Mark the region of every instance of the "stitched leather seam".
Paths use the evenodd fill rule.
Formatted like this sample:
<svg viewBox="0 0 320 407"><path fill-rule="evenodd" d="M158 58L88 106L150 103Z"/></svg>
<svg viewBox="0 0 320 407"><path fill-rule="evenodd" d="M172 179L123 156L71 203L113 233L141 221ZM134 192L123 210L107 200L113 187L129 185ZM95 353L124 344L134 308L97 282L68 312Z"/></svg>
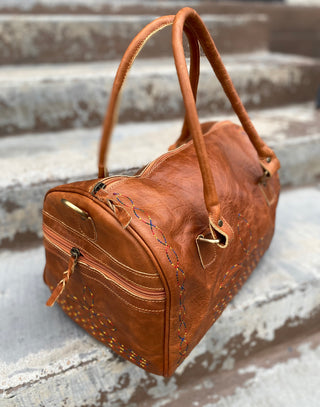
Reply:
<svg viewBox="0 0 320 407"><path fill-rule="evenodd" d="M53 248L57 250L59 250L60 253L57 253L58 254L57 255L67 263L68 262L68 258L65 257L68 256L60 247L56 245L52 242L45 238L44 239L45 245L47 244ZM50 251L54 254L57 254L55 252Z"/></svg>
<svg viewBox="0 0 320 407"><path fill-rule="evenodd" d="M118 297L123 301L130 306L142 311L147 312L164 312L165 309L155 310L151 310L142 308L129 303L128 301L127 301L117 294L112 289L102 282L91 276L86 273L87 272L82 271L81 274L83 274L87 276L87 277L96 281L103 285L106 288L111 291ZM91 271L96 273L96 271L87 266L82 263L83 268L87 268ZM57 253L59 254L54 253L64 261L66 262L66 259L61 256L61 254ZM50 242L47 243L49 243L54 247L56 248L57 247ZM154 300L150 300L151 302L155 302ZM161 302L166 300L160 300ZM62 253L65 255L65 254L63 251ZM143 301L147 301L149 300L145 300ZM141 300L140 297L139 300Z"/></svg>
<svg viewBox="0 0 320 407"><path fill-rule="evenodd" d="M179 346L179 358L176 365L178 365L183 361L187 354L188 347L189 345L186 337L187 335L187 329L185 320L185 316L186 312L184 304L185 296L185 289L184 285L185 281L185 274L184 270L180 266L179 259L174 249L167 242L167 240L162 230L152 222L152 220L148 213L141 209L135 206L132 199L120 193L113 193L113 195L117 197L118 202L124 206L131 208L131 209L136 217L145 224L150 226L150 229L153 235L156 239L156 241L164 246L166 251L166 256L170 264L175 268L176 274L177 283L180 291L179 294L179 318L178 337L180 341ZM148 219L148 221L142 218L138 213L138 211L144 214ZM127 199L130 204L129 205L121 201L120 197ZM162 240L157 237L154 230L155 228L158 232ZM172 260L170 256L169 252L174 255ZM181 273L182 279L182 283L179 277Z"/></svg>
<svg viewBox="0 0 320 407"><path fill-rule="evenodd" d="M61 248L49 240L45 238L45 241L52 246L60 251L64 256L63 260L67 261L65 257L66 256L68 256ZM79 263L86 267L90 268L90 269L95 271L95 269L84 263L80 261L77 262ZM134 281L134 285L146 289L144 288L150 289L150 288L139 284L135 282ZM162 288L151 288L152 290L162 291L164 289ZM105 276L105 278L111 281L112 281L112 279ZM115 284L117 285L118 284L114 282L114 284ZM162 300L157 300L160 301L164 301Z"/></svg>
<svg viewBox="0 0 320 407"><path fill-rule="evenodd" d="M125 270L138 275L141 275L146 278L159 278L159 275L154 273L151 274L140 271L133 269L129 266L126 265L112 256L112 255L98 245L94 243L92 243L96 248L106 254L110 260L120 266L120 267L125 269ZM43 210L43 214L44 214L53 220L61 224L65 227L71 232L76 234L78 237L83 238L83 236L77 231L64 223L47 212ZM67 240L71 243L68 239L65 240Z"/></svg>
<svg viewBox="0 0 320 407"><path fill-rule="evenodd" d="M112 349L117 351L120 355L125 356L131 361L144 368L149 368L151 364L148 360L140 356L130 348L120 343L114 333L117 329L109 318L105 314L96 311L94 303L94 294L88 286L84 286L82 301L80 301L78 297L67 294L64 300L60 300L59 302L63 310L72 318L95 337L103 343L105 343ZM74 301L81 310L82 311L76 310L72 304L67 305L67 299ZM91 304L86 299L87 292L89 292Z"/></svg>
<svg viewBox="0 0 320 407"><path fill-rule="evenodd" d="M188 142L181 146L169 152L172 154L165 153L161 158L161 155L158 159L158 162L152 167L152 171L141 178L145 178L149 177L158 166L166 161L170 158L192 146L193 144L193 139L192 139L188 141ZM209 132L203 135L204 137L205 138L214 133L217 128L215 125L214 128ZM218 127L221 128L227 125L234 124L228 121L224 121L226 122L221 122L221 125Z"/></svg>
<svg viewBox="0 0 320 407"><path fill-rule="evenodd" d="M247 220L243 215L239 213L238 216L238 222L237 226L239 241L241 245L243 250L246 254L240 262L235 264L228 269L225 274L219 287L221 289L228 289L228 291L222 299L216 305L213 310L214 310L213 318L212 323L216 321L219 316L220 316L227 305L239 290L242 286L258 263L262 256L266 250L262 245L266 238L267 234L260 238L253 248L250 247L250 242L248 248L244 247L242 239L240 235L240 219L245 223L249 230L249 241L252 242L252 233L249 222ZM229 281L225 285L223 282L228 275L233 269L238 267L244 270L236 283L234 274ZM246 261L251 261L253 265L245 265ZM264 251L261 255L261 248Z"/></svg>
<svg viewBox="0 0 320 407"><path fill-rule="evenodd" d="M240 284L237 280L234 284L235 276L232 276L230 280L226 285L220 284L220 289L229 288L232 284L232 286L225 295L214 308L213 320L212 323L216 321L219 316L220 316L227 305L235 295L242 286L252 272L254 268L257 264L262 256L259 252L259 260L253 259L252 260L254 263L254 267L249 266L247 267L244 266L245 261L249 258L250 261L250 256L258 249L261 249L259 244L263 242L265 236L258 240L260 241L254 247L248 255L239 263L237 263L230 267L225 274L224 278L229 274L231 270L239 266L241 270L244 268L243 272L239 278Z"/></svg>
<svg viewBox="0 0 320 407"><path fill-rule="evenodd" d="M216 258L216 248L217 247L213 246L213 251L214 253L211 260L208 263L204 264L203 257L201 251L201 245L199 241L198 241L200 236L206 236L211 231L208 229L202 233L198 234L195 239L195 241L199 258L201 264L204 270L205 269L209 267L209 266L213 264Z"/></svg>
<svg viewBox="0 0 320 407"><path fill-rule="evenodd" d="M124 178L118 180L113 183L111 183L108 189L108 184L104 192L109 193L117 187L117 188L128 180L134 178L148 178L158 167L158 166L177 154L181 151L183 151L193 145L193 139L172 151L164 153L164 154L155 160L148 165L153 165L150 172L146 174L143 172L137 176L133 175L134 176L127 176ZM215 127L209 132L204 135L204 137L207 137L213 133L214 133L218 126L220 128L233 124L231 121L221 122L220 126L215 125Z"/></svg>
<svg viewBox="0 0 320 407"><path fill-rule="evenodd" d="M145 313L154 312L152 313L164 312L164 309L156 310L152 310L139 307L134 305L130 303L124 299L113 290L102 282L94 277L87 275L84 271L83 274L87 276L87 277L100 283L101 284L115 295L121 299L121 301L125 302L129 307L137 309L137 310Z"/></svg>
<svg viewBox="0 0 320 407"><path fill-rule="evenodd" d="M134 298L140 300L138 301L151 302L157 303L166 301L165 300L165 298L160 300L152 300L140 298L138 295L135 295L130 293L124 289L110 278L104 275L101 275L101 273L88 265L83 263L84 262L79 261L78 264L82 264L80 265L85 268L90 270L90 271L95 273L105 279L109 281L126 294L131 296Z"/></svg>
<svg viewBox="0 0 320 407"><path fill-rule="evenodd" d="M258 184L261 192L262 192L263 196L265 199L268 206L272 206L276 199L276 194L274 190L273 185L270 186L271 189L273 193L273 195L270 200L269 198L264 188L266 188L260 183Z"/></svg>

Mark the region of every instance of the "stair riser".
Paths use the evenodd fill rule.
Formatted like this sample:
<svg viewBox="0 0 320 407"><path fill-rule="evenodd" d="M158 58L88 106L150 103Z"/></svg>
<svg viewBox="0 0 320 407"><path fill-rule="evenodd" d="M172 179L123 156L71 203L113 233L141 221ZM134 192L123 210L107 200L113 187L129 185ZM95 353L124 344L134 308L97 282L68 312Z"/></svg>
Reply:
<svg viewBox="0 0 320 407"><path fill-rule="evenodd" d="M105 16L21 16L0 16L0 64L47 63L120 59L132 39L144 26L156 17L146 16L115 16L111 17ZM263 15L251 16L237 16L203 17L214 38L221 53L246 52L268 49L268 21ZM171 29L165 29L150 39L141 55L145 57L171 56Z"/></svg>
<svg viewBox="0 0 320 407"><path fill-rule="evenodd" d="M53 14L68 14L72 13L77 14L129 14L133 15L154 14L161 15L170 14L174 14L183 7L188 6L194 8L201 14L214 13L248 13L248 4L241 4L241 2L229 2L225 3L220 1L188 1L190 0L181 1L171 0L155 2L151 0L147 1L124 1L120 2L116 0L102 1L80 0L71 2L67 0L61 0L54 2L47 0L30 0L26 3L19 0L9 0L0 5L0 9L2 13L10 13ZM254 2L249 7L253 10L268 10L271 5Z"/></svg>
<svg viewBox="0 0 320 407"><path fill-rule="evenodd" d="M64 14L116 14L145 15L152 14L157 15L174 14L181 8L187 5L196 9L200 15L209 14L248 14L248 6L247 2L214 2L210 1L192 2L178 2L174 1L168 2L138 2L134 4L127 4L87 2L80 1L71 3L63 0L58 3L40 1L26 2L17 1L0 5L1 13L11 13ZM250 8L250 13L263 13L269 17L270 25L270 49L275 52L293 53L320 58L320 38L318 34L319 30L320 8L318 4L313 7L303 4L288 7L286 3L252 2Z"/></svg>
<svg viewBox="0 0 320 407"><path fill-rule="evenodd" d="M0 248L9 248L16 247L24 243L30 243L30 239L35 240L40 239L42 235L41 228L42 217L41 212L45 193L54 186L65 183L81 179L88 179L95 178L97 175L93 173L89 174L87 173L71 179L72 169L64 174L58 173L63 177L54 181L40 182L35 179L35 185L28 186L18 185L0 191L0 221L1 233ZM280 178L282 187L287 186L299 186L307 184L312 184L319 181L320 177L320 135L318 136L306 136L298 138L288 139L279 143L270 143L280 160L281 164ZM143 157L147 156L145 150L143 156L140 157L141 162L134 161L134 165L143 166L146 162ZM133 159L128 151L127 162L129 168ZM70 161L69 151L65 158L66 162ZM120 172L121 168L112 167L114 171Z"/></svg>
<svg viewBox="0 0 320 407"><path fill-rule="evenodd" d="M114 73L111 75L83 78L79 76L68 78L61 77L23 83L11 83L1 88L0 99L0 134L3 135L66 129L78 127L91 127L100 125L104 117L108 95L107 90L111 89ZM248 109L280 106L312 100L316 97L315 83L320 83L320 70L318 65L292 65L266 66L262 63L251 69L242 68L240 63L237 69L230 70L231 76L243 102ZM136 121L167 120L183 116L184 110L181 94L175 71L171 69L164 72L149 72L132 75L127 82L120 107L120 122ZM206 67L202 70L198 102L199 112L203 117L220 111L230 111L230 105L210 69Z"/></svg>

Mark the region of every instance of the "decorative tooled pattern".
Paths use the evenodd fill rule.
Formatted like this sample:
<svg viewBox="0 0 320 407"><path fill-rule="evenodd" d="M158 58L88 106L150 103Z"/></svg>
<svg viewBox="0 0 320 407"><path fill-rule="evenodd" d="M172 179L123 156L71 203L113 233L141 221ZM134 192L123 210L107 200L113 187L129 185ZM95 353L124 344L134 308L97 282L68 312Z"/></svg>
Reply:
<svg viewBox="0 0 320 407"><path fill-rule="evenodd" d="M252 232L248 221L239 212L238 217L238 221L237 228L239 241L246 255L242 262L234 264L228 269L223 277L219 287L220 289L225 291L225 294L221 301L214 307L213 322L217 320L227 305L237 293L257 265L265 250L266 241L265 237L260 238L255 246L251 248L252 240ZM246 248L241 237L241 225L248 229L247 231L249 238L248 246ZM227 279L228 275L232 278Z"/></svg>
<svg viewBox="0 0 320 407"><path fill-rule="evenodd" d="M116 352L125 357L142 368L146 369L150 366L150 362L137 354L133 350L128 348L119 342L114 333L116 330L111 320L107 316L102 313L97 311L94 302L94 294L88 286L84 286L82 297L81 299L74 295L67 294L63 300L58 301L65 312L75 321L99 340L109 346Z"/></svg>
<svg viewBox="0 0 320 407"><path fill-rule="evenodd" d="M158 226L154 224L149 214L142 209L136 207L132 199L119 193L113 193L119 203L127 208L131 208L137 219L146 225L148 225L153 236L159 244L163 245L167 259L176 272L176 279L179 290L179 320L178 335L180 343L179 344L179 358L177 362L178 366L183 361L187 354L188 347L187 334L187 328L185 320L186 311L184 303L185 301L185 273L181 267L178 256L174 249L168 243L165 234Z"/></svg>

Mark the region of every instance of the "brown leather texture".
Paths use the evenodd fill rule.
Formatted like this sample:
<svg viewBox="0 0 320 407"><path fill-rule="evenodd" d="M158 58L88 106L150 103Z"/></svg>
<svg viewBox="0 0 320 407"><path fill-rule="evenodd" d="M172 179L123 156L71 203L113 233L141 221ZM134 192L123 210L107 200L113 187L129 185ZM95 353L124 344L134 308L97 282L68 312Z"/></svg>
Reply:
<svg viewBox="0 0 320 407"><path fill-rule="evenodd" d="M233 86L211 37L197 13L193 9L184 8L175 16L166 16L156 20L139 33L130 45L119 67L108 107L99 154L99 175L97 179L58 186L46 194L43 210L43 224L46 259L44 278L52 293L47 305L52 306L56 301L68 315L88 332L115 352L151 373L166 376L172 375L217 319L250 275L269 246L274 232L275 216L280 188L278 172L280 165L274 153L257 134ZM164 154L133 176L105 176L105 158L115 118L118 95L131 64L146 40L155 32L167 25L172 25L174 57L186 111L183 129L176 143ZM199 123L195 102L199 71L199 44L201 45L242 124L237 125L229 121ZM189 77L182 44L183 31L187 33L192 57Z"/></svg>

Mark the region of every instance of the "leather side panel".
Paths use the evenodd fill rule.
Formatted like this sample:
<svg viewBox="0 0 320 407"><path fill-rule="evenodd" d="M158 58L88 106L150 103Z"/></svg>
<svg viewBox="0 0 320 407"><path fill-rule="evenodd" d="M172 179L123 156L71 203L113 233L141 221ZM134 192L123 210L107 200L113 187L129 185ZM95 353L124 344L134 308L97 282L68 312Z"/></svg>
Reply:
<svg viewBox="0 0 320 407"><path fill-rule="evenodd" d="M248 277L269 245L274 231L275 213L279 192L279 180L277 174L267 181L273 194L271 206L260 189L259 181L263 173L257 154L246 134L241 127L228 122L220 122L204 137L220 201L222 214L232 229L234 238L226 249L216 248L214 261L206 268L202 267L196 244L197 235L208 233L208 217L203 197L201 176L192 142L165 159L149 175L139 178L128 178L122 183L111 185L105 194L111 199L115 199L132 214L132 225L144 239L157 258L170 287L170 296L169 369L166 375L171 375L199 341L217 318Z"/></svg>
<svg viewBox="0 0 320 407"><path fill-rule="evenodd" d="M163 299L144 299L132 294L94 270L84 265L79 261L64 290L58 300L59 304L66 313L89 333L120 355L150 372L160 375L164 374L164 333L166 309L165 292ZM91 199L73 192L55 190L47 194L44 204L44 223L77 248L84 254L88 253L123 279L128 283L132 282L141 288L152 289L156 294L165 291L157 270L139 242L139 237L123 229L114 217ZM44 273L44 280L52 290L60 280L68 265L68 256L45 239L46 257L46 265ZM79 228L79 220L74 221L74 216L69 216L68 210L61 202L61 198L67 199L89 213L96 230L95 235L89 238L87 230L92 230L91 226Z"/></svg>

